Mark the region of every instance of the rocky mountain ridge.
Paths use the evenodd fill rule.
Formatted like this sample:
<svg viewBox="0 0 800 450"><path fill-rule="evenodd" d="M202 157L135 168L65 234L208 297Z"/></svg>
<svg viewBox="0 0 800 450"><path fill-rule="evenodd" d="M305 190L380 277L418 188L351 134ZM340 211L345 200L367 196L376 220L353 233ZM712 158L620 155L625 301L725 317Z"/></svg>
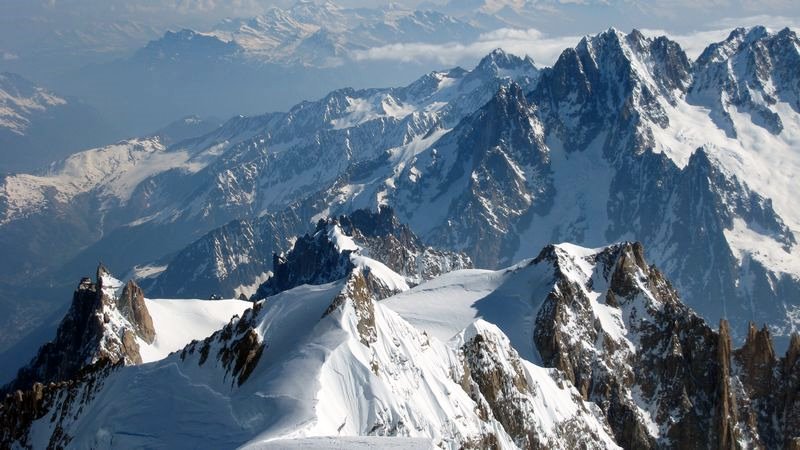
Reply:
<svg viewBox="0 0 800 450"><path fill-rule="evenodd" d="M222 273L235 274L225 283L225 290L252 289L265 279L266 269L226 270L249 258L255 241L302 234L320 218L388 204L426 245L465 252L479 267L500 267L529 255L551 242L575 242L592 248L625 239L641 239L690 305L715 324L721 316L731 320L734 342L744 342L747 322L767 323L783 349L797 326L798 261L795 249L798 219L791 195L793 175L800 164L792 147L800 115L790 105L796 34L790 30L774 32L758 28L734 31L729 38L708 48L723 62L713 65L709 56L691 62L674 41L612 30L586 38L563 54L552 68L538 69L528 60L493 51L474 69L432 73L403 88L379 90L340 90L282 113L233 120L208 135L157 151L159 172L137 172L124 196L103 197L103 214L95 214L98 188L65 203L48 202L40 212L16 215L5 225L10 246L40 241L27 233L66 221L82 231L80 245L69 245L66 267L104 255L107 248L122 246L130 251L115 252L113 266L163 268L185 247L198 254L215 255L221 240ZM16 189L22 178L5 179L5 200L19 211L28 211L29 198ZM730 95L714 87L728 86L733 78L752 101L723 104L707 100ZM765 127L752 105L757 103L781 117L782 129ZM178 281L190 279L198 265L170 266ZM728 113L737 133L729 134L716 117ZM767 93L768 86L786 86L786 94ZM70 220L54 219L48 211L65 211ZM269 253L255 257L269 262Z"/></svg>
<svg viewBox="0 0 800 450"><path fill-rule="evenodd" d="M467 40L478 38L482 28L434 10L414 10L395 5L388 8L346 8L331 2L316 3L310 2L299 2L287 8L273 7L263 15L245 19L226 19L205 33L240 47L249 58L288 65L301 65L322 67L341 64L354 57L354 52L393 43L416 42L439 43L462 39Z"/></svg>
<svg viewBox="0 0 800 450"><path fill-rule="evenodd" d="M314 436L356 436L363 435L428 437L432 446L498 448L568 448L579 443L590 448L745 448L789 448L796 444L797 372L800 338L796 333L785 357L776 357L768 331L750 328L745 345L733 351L726 321L717 333L683 303L659 270L647 264L641 244L625 243L599 249L587 249L567 244L547 246L536 258L501 271L460 270L446 274L409 291L402 277L377 261L354 253L338 222L331 231L332 245L351 262L348 269L312 280L315 284L272 286L271 295L206 339L195 341L161 361L140 366L98 365L61 384L41 385L7 396L0 411L4 444L66 446L147 445L156 441L177 443L174 429L192 430L190 440L201 447L258 444L267 440ZM209 418L157 424L150 419L154 408L163 408L155 391L183 392L191 402L180 404L184 415ZM286 265L290 278L301 277L306 266L330 267L330 257L319 251L303 265ZM133 410L119 409L105 416L91 413L109 402L137 404ZM279 265L309 254L306 245L299 242ZM100 426L110 434L88 435L78 430ZM214 415L224 404L232 410L231 417ZM308 370L316 381L301 382ZM255 411L275 411L276 415L251 414Z"/></svg>
<svg viewBox="0 0 800 450"><path fill-rule="evenodd" d="M101 116L99 112L81 100L60 95L15 73L1 72L0 77L0 165L0 174L27 172L39 170L54 161L91 146L112 142L119 137L119 132Z"/></svg>
<svg viewBox="0 0 800 450"><path fill-rule="evenodd" d="M139 350L139 341L152 345L155 338L155 331L152 320L144 300L143 292L133 280L124 284L110 275L105 267L101 265L97 268L96 283L88 278L82 279L74 293L71 307L59 326L55 339L41 348L35 358L26 366L21 369L13 382L3 387L3 391L28 390L36 383L44 384L63 382L75 379L78 375L94 365L141 364L142 360Z"/></svg>

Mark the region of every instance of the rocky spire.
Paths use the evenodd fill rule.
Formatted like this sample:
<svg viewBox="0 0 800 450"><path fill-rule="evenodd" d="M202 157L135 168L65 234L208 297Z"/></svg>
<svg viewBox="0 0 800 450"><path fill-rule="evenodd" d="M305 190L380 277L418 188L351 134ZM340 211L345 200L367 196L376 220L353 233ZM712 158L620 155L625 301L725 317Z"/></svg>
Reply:
<svg viewBox="0 0 800 450"><path fill-rule="evenodd" d="M149 344L155 340L155 330L141 290L132 280L122 287L122 283L114 278L101 262L96 271L96 283L87 277L82 278L74 292L71 306L58 328L54 339L40 348L37 354L28 365L19 370L16 379L2 389L6 392L30 388L35 383L70 381L87 368L100 362L132 364L142 363L137 337Z"/></svg>
<svg viewBox="0 0 800 450"><path fill-rule="evenodd" d="M717 371L717 381L716 404L713 428L716 439L716 448L723 450L736 449L736 426L737 422L735 401L731 391L730 378L731 374L730 365L732 351L730 334L728 322L724 319L720 321L716 355Z"/></svg>
<svg viewBox="0 0 800 450"><path fill-rule="evenodd" d="M771 395L774 382L773 373L777 362L769 329L765 326L759 331L751 321L748 326L747 338L743 346L735 352L735 358L742 370L741 376L743 383L749 387L751 396L761 398Z"/></svg>
<svg viewBox="0 0 800 450"><path fill-rule="evenodd" d="M124 287L120 296L117 300L117 306L121 314L134 326L136 334L150 345L155 339L155 331L151 317L144 301L144 294L141 288L133 280L129 280Z"/></svg>
<svg viewBox="0 0 800 450"><path fill-rule="evenodd" d="M788 449L800 449L800 335L796 332L791 335L789 347L782 361L780 375L781 380L778 407L782 424L784 439L783 445Z"/></svg>

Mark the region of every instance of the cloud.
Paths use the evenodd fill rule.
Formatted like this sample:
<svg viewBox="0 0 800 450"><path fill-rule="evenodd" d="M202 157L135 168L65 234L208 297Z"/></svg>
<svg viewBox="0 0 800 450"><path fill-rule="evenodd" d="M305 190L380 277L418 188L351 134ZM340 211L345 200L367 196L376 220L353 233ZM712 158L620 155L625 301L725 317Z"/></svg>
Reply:
<svg viewBox="0 0 800 450"><path fill-rule="evenodd" d="M407 62L435 62L445 65L453 65L466 62L473 62L497 48L501 48L507 52L521 56L529 55L540 65L551 65L565 48L575 45L581 37L575 36L566 36L554 37L548 36L533 28L527 30L504 28L481 34L478 39L469 43L460 43L454 42L442 44L414 43L405 43L391 44L353 52L353 58L360 61L367 60L391 60Z"/></svg>
<svg viewBox="0 0 800 450"><path fill-rule="evenodd" d="M419 43L400 43L381 46L353 52L352 58L359 61L395 61L428 63L433 62L443 65L472 64L496 48L501 48L505 51L520 56L530 55L539 67L552 65L564 49L575 46L582 37L577 35L555 36L548 35L534 28L524 29L503 28L482 34L475 41L467 43L453 42L441 44ZM661 29L641 29L645 36L655 37L664 35L679 43L689 58L696 59L709 44L724 40L734 27L762 25L773 31L786 27L797 28L798 18L780 16L758 15L740 18L724 18L710 23L708 29L684 32L677 32Z"/></svg>

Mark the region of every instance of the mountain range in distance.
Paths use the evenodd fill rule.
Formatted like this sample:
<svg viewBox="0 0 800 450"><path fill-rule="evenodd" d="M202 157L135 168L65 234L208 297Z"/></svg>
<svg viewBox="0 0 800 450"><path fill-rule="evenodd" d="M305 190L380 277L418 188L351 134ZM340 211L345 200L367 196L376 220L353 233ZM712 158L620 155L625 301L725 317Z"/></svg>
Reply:
<svg viewBox="0 0 800 450"><path fill-rule="evenodd" d="M793 29L738 28L691 60L672 39L613 29L584 38L563 52L551 68L495 49L472 68L432 72L398 88L341 89L277 112L218 121L186 117L156 132L73 154L41 172L8 174L0 178L0 249L9 257L0 262L0 291L21 293L2 306L12 312L21 298L68 292L82 271L101 260L130 281L122 283L103 267L80 283L60 324L29 308L5 334L17 334L37 322L50 343L27 352L6 335L8 396L0 408L3 445L29 447L196 446L211 448L328 445L475 448L687 448L792 448L800 442L797 358L800 353L800 254L796 251L800 222L793 193L800 155L800 41ZM215 35L181 31L169 39L202 40L226 56L232 47ZM264 23L230 23L229 33L243 33ZM169 420L156 419L156 411L174 411Z"/></svg>
<svg viewBox="0 0 800 450"><path fill-rule="evenodd" d="M546 246L537 257L495 272L446 265L465 258L441 253L423 264L400 237L415 240L396 220L387 208L377 213L360 210L350 217L322 220L273 264L274 276L249 300L150 300L133 280L123 284L100 265L96 279L82 278L55 340L45 346L4 390L13 392L0 406L3 446L98 448L152 446L219 448L328 448L332 446L426 448L574 448L575 444L591 448L745 448L755 444L769 448L789 448L796 443L800 336L796 332L785 356L776 356L768 329L749 328L744 346L732 347L728 322L722 320L717 332L683 303L669 282L655 266L647 264L641 244L627 242L593 250L568 244ZM410 287L417 274L394 271L411 267L457 269Z"/></svg>

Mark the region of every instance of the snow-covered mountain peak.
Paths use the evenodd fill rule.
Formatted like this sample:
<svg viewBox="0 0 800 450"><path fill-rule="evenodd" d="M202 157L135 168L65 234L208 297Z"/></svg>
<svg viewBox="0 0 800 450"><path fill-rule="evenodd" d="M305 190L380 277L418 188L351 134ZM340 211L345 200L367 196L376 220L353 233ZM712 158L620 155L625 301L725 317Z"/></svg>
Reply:
<svg viewBox="0 0 800 450"><path fill-rule="evenodd" d="M521 76L534 77L538 71L533 60L529 56L520 57L506 52L498 47L482 58L476 67L475 72L497 77L497 76L506 78L517 79Z"/></svg>
<svg viewBox="0 0 800 450"><path fill-rule="evenodd" d="M382 207L377 212L358 210L347 216L319 220L314 233L295 238L289 253L275 254L273 261L272 276L258 288L254 298L260 299L305 284L319 285L345 278L354 273L367 274L384 287L380 290L384 296L410 289L408 284L414 284L452 270L470 267L471 263L468 258L456 253L440 251L424 246L408 227L399 223L390 207Z"/></svg>
<svg viewBox="0 0 800 450"><path fill-rule="evenodd" d="M334 22L330 20L333 16L342 14L344 8L336 3L329 1L321 1L299 0L292 5L289 9L292 16L301 20L307 23L319 23L329 21L326 25L331 26L335 26Z"/></svg>
<svg viewBox="0 0 800 450"><path fill-rule="evenodd" d="M661 95L672 101L676 90L682 92L687 89L691 81L691 73L689 61L679 44L663 36L656 38L645 37L642 33L635 29L627 35L613 28L599 34L585 38L575 47L579 53L585 53L590 56L601 73L616 69L618 76L624 73L630 74L631 80L618 79L618 82L626 83L643 84L653 91L652 93L643 93L639 95Z"/></svg>
<svg viewBox="0 0 800 450"><path fill-rule="evenodd" d="M229 321L231 317L251 306L251 302L235 300L206 301L196 300L153 300L145 298L143 290L132 280L124 282L113 276L103 264L97 268L95 281L87 277L82 279L75 290L70 308L61 322L52 341L41 347L30 363L20 369L15 379L2 390L6 392L29 388L37 383L59 383L73 380L85 373L108 366L133 365L159 360L188 344L191 340L205 337Z"/></svg>
<svg viewBox="0 0 800 450"><path fill-rule="evenodd" d="M696 81L688 98L690 102L722 110L714 118L717 125L725 130L728 136L736 137L738 132L733 115L737 113L749 114L753 123L776 135L783 131L785 115L781 110L780 103L786 103L796 114L800 114L800 89L797 82L797 74L800 67L800 40L795 32L786 28L774 34L763 27L755 27L750 29L736 29L723 41L712 44L701 54L695 65Z"/></svg>
<svg viewBox="0 0 800 450"><path fill-rule="evenodd" d="M769 32L763 25L750 28L746 28L740 27L733 30L724 41L711 44L705 49L697 59L697 64L704 65L714 62L720 62L729 58L735 53L741 50L741 47L751 45L760 40L769 36Z"/></svg>
<svg viewBox="0 0 800 450"><path fill-rule="evenodd" d="M6 129L15 134L24 135L27 129L31 124L31 116L45 111L53 107L67 104L67 100L35 84L16 74L5 72L0 74L0 129Z"/></svg>
<svg viewBox="0 0 800 450"><path fill-rule="evenodd" d="M552 127L568 151L587 148L608 126L623 130L626 137L614 135L620 141L608 146L606 151L617 157L643 152L652 140L644 128L666 129L670 124L668 110L679 102L692 80L691 65L678 44L665 38L645 38L638 31L625 35L613 29L594 36L586 37L574 48L565 50L551 69L544 69L530 101L538 106L546 127ZM631 153L619 152L620 148L634 146Z"/></svg>
<svg viewBox="0 0 800 450"><path fill-rule="evenodd" d="M41 386L7 398L0 408L0 419L15 418L0 442L26 444L38 439L87 447L170 445L210 447L258 446L284 439L377 435L427 438L438 448L488 447L507 448L640 448L712 446L721 441L771 443L795 440L798 421L791 413L759 414L782 405L797 406L798 336L784 359L771 352L770 333L750 328L745 346L733 351L727 324L723 320L718 333L682 304L670 284L655 267L647 265L641 245L627 242L595 249L566 244L547 246L536 258L499 271L471 270L455 271L398 294L387 288L385 277L363 264L337 280L315 285L299 285L267 297L203 340L195 341L161 361L137 367L95 367L66 384ZM347 224L322 222L312 237L339 240ZM164 397L183 413L165 415ZM174 433L191 426L192 433ZM78 390L85 395L63 395ZM391 224L387 219L370 223Z"/></svg>

